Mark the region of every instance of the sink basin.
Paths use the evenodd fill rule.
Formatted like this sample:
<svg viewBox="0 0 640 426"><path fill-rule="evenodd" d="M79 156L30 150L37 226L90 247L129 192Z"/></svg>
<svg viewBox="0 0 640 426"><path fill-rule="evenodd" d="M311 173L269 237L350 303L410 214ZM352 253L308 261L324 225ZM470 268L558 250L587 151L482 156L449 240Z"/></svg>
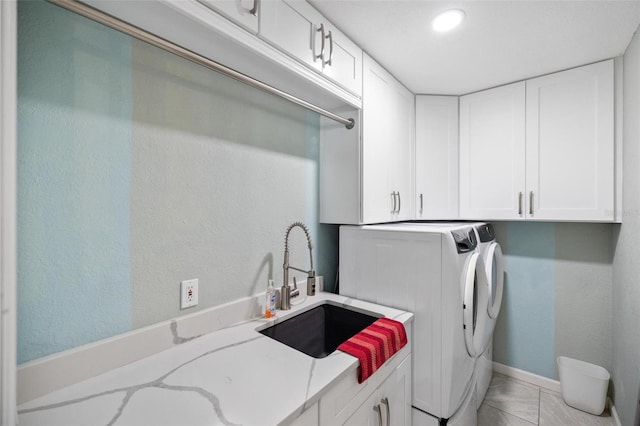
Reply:
<svg viewBox="0 0 640 426"><path fill-rule="evenodd" d="M378 317L336 305L325 303L264 329L259 332L286 345L315 358L324 358L336 350L338 346L374 322Z"/></svg>

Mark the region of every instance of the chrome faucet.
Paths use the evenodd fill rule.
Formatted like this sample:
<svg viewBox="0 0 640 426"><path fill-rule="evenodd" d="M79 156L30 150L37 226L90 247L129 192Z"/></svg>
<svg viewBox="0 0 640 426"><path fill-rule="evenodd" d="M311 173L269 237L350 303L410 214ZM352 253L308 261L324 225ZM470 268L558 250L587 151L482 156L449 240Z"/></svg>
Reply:
<svg viewBox="0 0 640 426"><path fill-rule="evenodd" d="M313 264L312 252L313 246L308 228L301 222L295 222L287 228L285 238L285 245L283 271L283 284L280 293L280 310L287 310L291 308L290 299L298 295L297 284L294 276L294 291L291 290L288 283L289 277L289 269L291 269L308 274L307 283L307 294L310 295L315 294L315 289L316 279ZM310 269L306 270L289 265L289 255L288 240L290 232L295 227L300 227L305 233L309 249Z"/></svg>

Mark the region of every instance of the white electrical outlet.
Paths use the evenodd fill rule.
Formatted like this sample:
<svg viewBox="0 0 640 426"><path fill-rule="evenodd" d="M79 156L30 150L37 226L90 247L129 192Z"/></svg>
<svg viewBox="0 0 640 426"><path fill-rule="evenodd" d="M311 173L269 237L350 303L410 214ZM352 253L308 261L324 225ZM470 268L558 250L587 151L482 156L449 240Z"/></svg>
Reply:
<svg viewBox="0 0 640 426"><path fill-rule="evenodd" d="M190 280L186 280L181 282L181 309L185 309L194 306L198 305L198 287L199 279L192 279Z"/></svg>

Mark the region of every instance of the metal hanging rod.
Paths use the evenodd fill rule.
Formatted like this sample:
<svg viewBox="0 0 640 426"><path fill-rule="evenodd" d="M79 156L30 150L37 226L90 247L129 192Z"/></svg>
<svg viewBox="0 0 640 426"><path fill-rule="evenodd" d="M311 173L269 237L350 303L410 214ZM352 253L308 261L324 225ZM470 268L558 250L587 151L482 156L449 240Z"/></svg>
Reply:
<svg viewBox="0 0 640 426"><path fill-rule="evenodd" d="M200 65L225 75L253 87L282 98L345 125L346 129L352 129L356 123L353 118L345 118L260 81L180 46L137 27L75 0L48 0L52 3L133 37Z"/></svg>

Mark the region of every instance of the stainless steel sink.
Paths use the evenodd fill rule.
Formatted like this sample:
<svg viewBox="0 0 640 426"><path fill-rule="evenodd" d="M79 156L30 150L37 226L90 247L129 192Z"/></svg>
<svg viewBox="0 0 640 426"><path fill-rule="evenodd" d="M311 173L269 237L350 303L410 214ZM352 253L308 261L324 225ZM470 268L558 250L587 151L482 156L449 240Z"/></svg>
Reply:
<svg viewBox="0 0 640 426"><path fill-rule="evenodd" d="M259 331L261 333L286 345L315 358L324 358L336 350L338 346L377 320L379 317L329 303L325 303Z"/></svg>

